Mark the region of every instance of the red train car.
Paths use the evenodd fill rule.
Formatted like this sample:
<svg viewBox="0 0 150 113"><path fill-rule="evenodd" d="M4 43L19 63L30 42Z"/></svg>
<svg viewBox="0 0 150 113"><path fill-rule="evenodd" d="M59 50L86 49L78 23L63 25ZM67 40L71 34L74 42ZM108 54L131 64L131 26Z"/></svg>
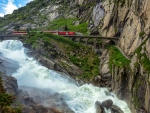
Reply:
<svg viewBox="0 0 150 113"><path fill-rule="evenodd" d="M75 35L75 32L69 31L58 31L58 35Z"/></svg>
<svg viewBox="0 0 150 113"><path fill-rule="evenodd" d="M41 31L43 32L50 33L58 35L75 35L75 32L71 31L54 31L46 30Z"/></svg>
<svg viewBox="0 0 150 113"><path fill-rule="evenodd" d="M67 32L65 31L58 31L58 35L67 35Z"/></svg>
<svg viewBox="0 0 150 113"><path fill-rule="evenodd" d="M70 31L69 30L68 35L75 35L75 32Z"/></svg>
<svg viewBox="0 0 150 113"><path fill-rule="evenodd" d="M28 31L13 31L12 34L19 35L29 34L26 32Z"/></svg>
<svg viewBox="0 0 150 113"><path fill-rule="evenodd" d="M50 33L58 35L75 35L75 32L71 31L52 31L48 30L45 30L41 31L36 31L34 32L39 32L43 33L41 32L46 33ZM19 35L24 35L29 33L26 31L13 31L12 34Z"/></svg>

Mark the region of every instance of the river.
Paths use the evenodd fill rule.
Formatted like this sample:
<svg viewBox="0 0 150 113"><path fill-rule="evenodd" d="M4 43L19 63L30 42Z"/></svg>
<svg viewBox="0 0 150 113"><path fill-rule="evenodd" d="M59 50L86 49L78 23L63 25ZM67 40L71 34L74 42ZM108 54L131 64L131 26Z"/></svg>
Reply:
<svg viewBox="0 0 150 113"><path fill-rule="evenodd" d="M95 107L95 103L96 101L103 102L104 100L111 99L115 105L119 106L122 110L125 113L131 113L126 102L123 101L118 99L115 95L115 94L109 92L106 88L102 88L96 87L91 84L85 84L81 86L78 86L72 79L67 76L65 76L53 70L50 70L47 68L38 63L35 59L26 55L26 53L27 49L23 47L23 43L17 40L8 40L6 41L0 42L0 52L3 57L13 61L18 65L18 67L15 72L14 71L12 75L10 75L16 78L20 87L32 87L41 89L45 89L50 92L53 93L58 93L62 95L65 102L66 102L70 109L71 109L76 113L94 113L96 112ZM110 113L109 109L106 113ZM107 94L106 96L106 92L108 92Z"/></svg>

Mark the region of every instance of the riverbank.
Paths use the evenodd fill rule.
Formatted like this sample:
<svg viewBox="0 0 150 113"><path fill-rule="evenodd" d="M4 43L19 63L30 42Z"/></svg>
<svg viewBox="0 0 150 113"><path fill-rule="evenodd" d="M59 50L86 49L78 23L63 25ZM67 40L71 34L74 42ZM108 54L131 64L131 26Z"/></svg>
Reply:
<svg viewBox="0 0 150 113"><path fill-rule="evenodd" d="M98 101L101 103L103 103L103 101L107 100L110 98L111 98L114 104L121 102L122 104L122 101L116 99L107 89L103 88L94 87L94 86L89 84L85 84L80 87L79 87L67 78L66 77L59 74L40 65L34 60L31 58L27 57L24 53L26 51L21 51L25 49L19 49L19 51L11 50L9 54L10 56L5 55L8 57L13 58L14 58L15 61L18 62L21 67L20 68L17 72L18 73L13 74L14 77L16 77L18 82L19 86L26 86L27 88L32 85L35 89L39 88L43 88L50 91L50 90L58 92L62 95L63 95L63 100L70 106L68 107L74 110L74 111L78 110L80 111L81 109L79 108L82 108L82 111L86 113L94 113L95 109L95 102ZM59 93L54 93L56 96L57 94L60 99L58 99L58 101L56 97L57 102L57 104L55 100L56 105L60 107L61 105L65 105L60 103L62 100L58 94ZM5 44L17 44L10 46L18 46L18 44L22 44L20 42L14 43L13 43L10 42ZM128 106L124 104L124 106L121 106L123 110L125 106L127 107ZM52 97L54 96L47 97L51 99L54 98ZM15 52L16 57L13 56L14 52ZM37 98L38 101L40 101L40 99ZM28 98L31 96L27 96ZM112 106L112 105L113 104L109 105ZM31 99L26 99L29 100ZM78 106L80 107L75 107ZM87 110L89 111L84 111ZM19 53L19 57L18 55Z"/></svg>
<svg viewBox="0 0 150 113"><path fill-rule="evenodd" d="M40 33L35 33L31 35L24 41L25 48L26 47L30 49L30 53L29 54L35 58L43 65L49 68L49 69L53 69L57 71L63 72L76 80L81 80L85 82L86 83L92 83L96 76L99 75L99 65L100 61L97 54L96 53L92 48L93 47L86 46L77 42L71 40L60 36L45 33L39 34Z"/></svg>
<svg viewBox="0 0 150 113"><path fill-rule="evenodd" d="M13 99L11 104L12 110L10 111L9 112L16 113L30 113L39 112L39 111L43 113L65 113L63 112L67 111L67 113L74 113L62 99L61 95L57 93L55 94L51 93L46 90L44 90L32 87L18 86L18 83L16 78L12 77L13 74L17 72L17 70L22 66L15 61L6 57L5 56L4 54L0 54L0 77L2 82L2 86L4 89L6 95L12 95ZM0 112L4 113L8 113L8 111L8 109L6 109L0 108ZM17 109L20 111L13 111L13 109ZM57 102L61 103L61 106L56 103ZM0 94L2 93L0 90ZM0 98L4 98L2 97L0 97ZM51 105L48 105L49 104ZM10 110L10 107L9 109Z"/></svg>

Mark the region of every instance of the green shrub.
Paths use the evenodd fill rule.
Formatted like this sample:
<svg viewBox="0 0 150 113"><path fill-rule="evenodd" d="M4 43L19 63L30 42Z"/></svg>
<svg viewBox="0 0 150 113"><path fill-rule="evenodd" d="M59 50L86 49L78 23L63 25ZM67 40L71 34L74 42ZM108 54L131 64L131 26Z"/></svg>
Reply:
<svg viewBox="0 0 150 113"><path fill-rule="evenodd" d="M140 46L136 49L135 53L137 53L137 58L139 59L139 63L143 66L146 71L148 71L149 74L150 72L149 68L150 70L150 61L145 52L141 54L142 47L145 43L144 41L141 45L141 46Z"/></svg>
<svg viewBox="0 0 150 113"><path fill-rule="evenodd" d="M3 113L21 113L22 111L21 107L11 107L11 105L13 101L15 98L14 96L6 93L5 92L4 88L3 90L2 81L0 77L0 109L2 112Z"/></svg>
<svg viewBox="0 0 150 113"><path fill-rule="evenodd" d="M79 19L77 18L67 18L69 19L63 18L59 18L57 19L53 20L55 21L51 21L49 26L48 29L53 30L59 30L60 28L64 28L66 25L69 32L70 31L80 32L84 34L87 34L87 30L89 30L87 28L88 24L86 23L81 23L77 26L73 25L73 21L74 22L78 20L79 22Z"/></svg>
<svg viewBox="0 0 150 113"><path fill-rule="evenodd" d="M3 93L0 93L0 105L2 106L6 106L11 104L14 98L12 95L7 94Z"/></svg>
<svg viewBox="0 0 150 113"><path fill-rule="evenodd" d="M111 46L108 48L109 50L110 57L109 62L109 67L111 71L112 69L112 64L119 67L127 67L131 61L124 56L117 47L113 46Z"/></svg>
<svg viewBox="0 0 150 113"><path fill-rule="evenodd" d="M139 34L140 37L143 38L144 38L145 32L143 31L142 30Z"/></svg>
<svg viewBox="0 0 150 113"><path fill-rule="evenodd" d="M82 73L81 78L91 79L99 74L99 69L98 71L99 63L99 59L97 55L92 49L92 48L87 46L83 46L83 45L77 42L75 42L62 36L50 34L51 33L33 33L35 34L31 33L29 38L25 41L36 47L37 43L38 38L39 39L45 43L47 43L47 47L52 45L53 42L60 46L66 56L66 60L68 60L72 62L72 63L76 65L83 70L83 75ZM75 53L74 54L72 57L71 53ZM44 46L43 48L45 48Z"/></svg>

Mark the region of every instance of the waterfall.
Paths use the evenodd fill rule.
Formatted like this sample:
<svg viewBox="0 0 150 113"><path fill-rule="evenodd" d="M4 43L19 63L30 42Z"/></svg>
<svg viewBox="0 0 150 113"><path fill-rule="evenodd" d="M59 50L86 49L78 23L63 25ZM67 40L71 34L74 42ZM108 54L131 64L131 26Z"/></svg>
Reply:
<svg viewBox="0 0 150 113"><path fill-rule="evenodd" d="M19 64L19 68L16 72L11 75L16 78L19 86L25 86L43 89L45 89L49 91L63 95L63 98L70 108L76 113L94 113L96 112L95 107L95 103L96 101L103 102L104 100L111 99L115 105L119 106L122 110L125 113L131 113L126 102L123 101L118 99L117 98L114 94L109 92L106 88L102 88L96 87L91 84L86 84L81 86L77 86L76 83L67 76L62 75L41 65L33 58L26 55L26 50L23 46L22 42L15 40L9 40L1 42L0 43L0 54L7 58L13 60ZM106 112L110 113L110 110Z"/></svg>

